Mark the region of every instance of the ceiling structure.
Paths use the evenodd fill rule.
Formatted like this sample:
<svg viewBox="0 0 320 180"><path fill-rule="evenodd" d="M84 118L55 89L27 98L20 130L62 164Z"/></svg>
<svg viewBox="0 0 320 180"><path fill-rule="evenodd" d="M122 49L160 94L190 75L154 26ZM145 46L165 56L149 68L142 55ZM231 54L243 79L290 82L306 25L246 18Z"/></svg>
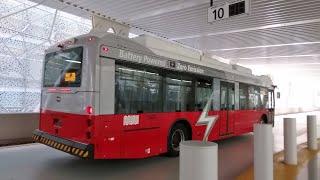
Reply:
<svg viewBox="0 0 320 180"><path fill-rule="evenodd" d="M211 24L207 23L207 9L210 4L210 0L107 0L32 0L32 1L68 12L77 15L89 18L91 14L95 14L128 24L132 27L132 32L139 33L145 32L169 39L200 50L213 56L217 56L229 60L233 63L238 63L243 65L278 68L279 72L285 69L290 69L295 73L308 73L316 77L320 77L320 0L251 0L251 11L249 15L230 18L225 20L218 21ZM220 3L227 0L215 0L214 3Z"/></svg>

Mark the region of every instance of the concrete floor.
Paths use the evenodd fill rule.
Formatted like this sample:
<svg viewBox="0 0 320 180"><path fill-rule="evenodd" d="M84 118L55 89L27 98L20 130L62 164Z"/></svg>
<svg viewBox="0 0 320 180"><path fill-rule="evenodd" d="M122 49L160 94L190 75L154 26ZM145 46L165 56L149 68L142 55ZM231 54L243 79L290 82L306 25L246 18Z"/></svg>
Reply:
<svg viewBox="0 0 320 180"><path fill-rule="evenodd" d="M93 180L97 179L120 180L177 180L179 175L179 158L170 158L162 156L152 158L136 160L83 160L64 153L40 144L30 144L26 145L0 148L0 180L58 180L68 180L75 179L80 180L88 179ZM219 180L226 180L233 179L243 171L253 164L253 136L251 133L246 135L240 136L217 142L219 145ZM285 116L278 116L276 120L274 131L274 151L280 151L283 147L282 123L281 119ZM297 118L298 142L301 143L306 141L306 129L305 114L285 115ZM302 173L301 177L306 177Z"/></svg>

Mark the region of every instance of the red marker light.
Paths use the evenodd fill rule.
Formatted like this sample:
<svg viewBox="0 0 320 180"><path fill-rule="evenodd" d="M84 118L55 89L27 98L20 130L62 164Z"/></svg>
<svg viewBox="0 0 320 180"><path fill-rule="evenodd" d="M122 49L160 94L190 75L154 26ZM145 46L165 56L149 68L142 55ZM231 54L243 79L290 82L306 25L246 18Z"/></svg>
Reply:
<svg viewBox="0 0 320 180"><path fill-rule="evenodd" d="M55 88L49 88L48 87L47 92L56 92L58 90Z"/></svg>
<svg viewBox="0 0 320 180"><path fill-rule="evenodd" d="M93 112L93 108L91 106L87 106L86 109L86 113L88 114L92 114Z"/></svg>
<svg viewBox="0 0 320 180"><path fill-rule="evenodd" d="M109 49L108 47L104 46L102 46L102 50L104 53L108 53Z"/></svg>
<svg viewBox="0 0 320 180"><path fill-rule="evenodd" d="M71 89L69 88L62 88L61 87L60 92L68 93L71 92Z"/></svg>

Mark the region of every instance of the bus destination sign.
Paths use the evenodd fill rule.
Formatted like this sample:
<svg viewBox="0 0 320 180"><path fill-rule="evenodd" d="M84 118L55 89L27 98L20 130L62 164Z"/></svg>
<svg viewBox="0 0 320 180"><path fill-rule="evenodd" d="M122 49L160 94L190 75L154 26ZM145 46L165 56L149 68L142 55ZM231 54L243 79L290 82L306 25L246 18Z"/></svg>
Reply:
<svg viewBox="0 0 320 180"><path fill-rule="evenodd" d="M170 61L163 60L148 56L149 55L143 55L120 49L119 52L119 58L125 60L143 64L146 64L159 67L168 68L186 72L196 73L200 74L204 74L206 72L202 68L195 65L193 65L185 63L180 62Z"/></svg>

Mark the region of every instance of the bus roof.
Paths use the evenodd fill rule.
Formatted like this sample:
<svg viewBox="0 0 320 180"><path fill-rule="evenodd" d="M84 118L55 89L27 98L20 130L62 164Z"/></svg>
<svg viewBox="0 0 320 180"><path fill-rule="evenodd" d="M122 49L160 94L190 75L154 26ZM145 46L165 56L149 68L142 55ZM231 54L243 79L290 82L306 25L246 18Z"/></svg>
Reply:
<svg viewBox="0 0 320 180"><path fill-rule="evenodd" d="M158 64L163 68L167 68L166 64L173 62L182 66L177 70L182 70L184 66L189 68L189 65L193 70L188 73L195 73L212 76L218 78L250 84L266 87L270 89L274 88L271 78L268 76L255 76L250 69L237 65L232 65L221 62L215 59L204 56L198 51L196 50L174 44L155 37L145 36L145 35L130 39L122 37L109 33L100 34L92 33L87 34L75 37L77 39L81 39L93 36L97 38L100 44L115 49L107 54L112 58L123 60L132 60L121 57L121 53L130 53L129 55L137 56L137 58L145 56L158 61L157 63L146 65L157 66ZM52 47L50 51L57 49L57 45ZM168 68L175 71L177 69Z"/></svg>

